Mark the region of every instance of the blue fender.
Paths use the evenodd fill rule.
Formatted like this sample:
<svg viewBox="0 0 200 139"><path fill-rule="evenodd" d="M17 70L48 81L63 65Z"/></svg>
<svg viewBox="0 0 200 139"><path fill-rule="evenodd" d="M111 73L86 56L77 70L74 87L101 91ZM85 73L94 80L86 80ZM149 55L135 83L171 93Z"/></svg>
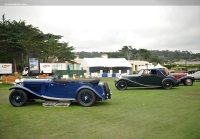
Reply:
<svg viewBox="0 0 200 139"><path fill-rule="evenodd" d="M35 93L29 89L26 88L22 86L14 86L8 89L11 90L16 89L25 90L27 92L39 97L40 97L42 96Z"/></svg>
<svg viewBox="0 0 200 139"><path fill-rule="evenodd" d="M103 99L103 98L105 95L104 89L101 90L103 91L102 95L97 92L96 90L91 87L87 86L83 85L85 86L81 86L76 92L76 96L77 96L79 91L83 89L88 89L92 91L98 96Z"/></svg>

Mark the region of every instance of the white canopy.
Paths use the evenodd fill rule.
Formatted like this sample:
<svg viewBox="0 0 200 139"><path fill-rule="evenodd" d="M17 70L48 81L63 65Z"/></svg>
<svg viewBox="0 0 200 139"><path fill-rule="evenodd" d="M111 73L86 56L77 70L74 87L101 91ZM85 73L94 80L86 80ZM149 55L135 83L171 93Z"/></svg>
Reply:
<svg viewBox="0 0 200 139"><path fill-rule="evenodd" d="M155 67L155 68L159 68L164 69L167 67L164 67L158 63Z"/></svg>
<svg viewBox="0 0 200 139"><path fill-rule="evenodd" d="M124 58L84 58L81 64L81 67L132 67L130 63Z"/></svg>

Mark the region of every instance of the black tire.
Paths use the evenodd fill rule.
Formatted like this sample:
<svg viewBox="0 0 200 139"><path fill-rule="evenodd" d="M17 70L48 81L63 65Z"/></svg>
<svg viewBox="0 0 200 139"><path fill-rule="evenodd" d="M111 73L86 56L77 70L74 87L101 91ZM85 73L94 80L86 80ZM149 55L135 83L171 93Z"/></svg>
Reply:
<svg viewBox="0 0 200 139"><path fill-rule="evenodd" d="M188 86L192 86L193 84L193 80L189 78L188 78L184 80L184 85Z"/></svg>
<svg viewBox="0 0 200 139"><path fill-rule="evenodd" d="M88 89L82 89L78 94L77 99L80 105L85 106L83 107L87 107L93 105L96 99L96 97L94 93L92 93L94 92Z"/></svg>
<svg viewBox="0 0 200 139"><path fill-rule="evenodd" d="M104 82L104 85L106 94L108 94L108 99L112 98L111 97L111 93L107 82Z"/></svg>
<svg viewBox="0 0 200 139"><path fill-rule="evenodd" d="M165 80L163 80L162 83L162 87L165 89L171 89L173 85L171 80L167 79Z"/></svg>
<svg viewBox="0 0 200 139"><path fill-rule="evenodd" d="M12 105L16 107L19 107L25 105L26 101L27 103L28 98L26 93L22 90L15 90L13 91L12 91L9 97L9 100Z"/></svg>
<svg viewBox="0 0 200 139"><path fill-rule="evenodd" d="M118 81L115 85L117 88L117 89L122 90L126 90L127 88L127 83L123 80Z"/></svg>

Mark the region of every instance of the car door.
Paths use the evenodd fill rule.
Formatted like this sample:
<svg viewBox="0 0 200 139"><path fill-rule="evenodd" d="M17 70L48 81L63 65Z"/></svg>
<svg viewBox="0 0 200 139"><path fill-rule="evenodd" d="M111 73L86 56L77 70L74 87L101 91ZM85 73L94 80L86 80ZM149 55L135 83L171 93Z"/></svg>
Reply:
<svg viewBox="0 0 200 139"><path fill-rule="evenodd" d="M145 87L145 85L150 86L161 86L162 82L162 79L164 79L157 74L157 70L149 70L151 69L147 70L146 74L142 74L139 78L138 76L138 81L139 83L144 85Z"/></svg>
<svg viewBox="0 0 200 139"><path fill-rule="evenodd" d="M69 83L62 84L53 82L50 82L46 88L45 94L44 95L49 97L58 98L68 98L69 96L68 89L69 91Z"/></svg>

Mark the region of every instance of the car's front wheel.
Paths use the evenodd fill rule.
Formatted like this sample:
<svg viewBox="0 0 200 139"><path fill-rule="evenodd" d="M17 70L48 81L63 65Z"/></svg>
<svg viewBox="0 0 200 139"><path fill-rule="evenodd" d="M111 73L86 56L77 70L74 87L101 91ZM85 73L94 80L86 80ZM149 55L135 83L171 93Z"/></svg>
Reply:
<svg viewBox="0 0 200 139"><path fill-rule="evenodd" d="M25 105L26 101L27 103L28 98L26 93L22 90L15 90L13 91L12 91L9 97L9 100L12 105L16 107L22 106Z"/></svg>
<svg viewBox="0 0 200 139"><path fill-rule="evenodd" d="M167 79L165 80L163 80L162 83L162 87L165 89L171 89L173 85L171 80Z"/></svg>
<svg viewBox="0 0 200 139"><path fill-rule="evenodd" d="M121 90L125 90L127 87L127 83L123 80L121 80L117 82L116 85L117 89Z"/></svg>
<svg viewBox="0 0 200 139"><path fill-rule="evenodd" d="M96 97L94 93L92 93L94 92L88 89L82 89L78 94L77 99L80 105L87 107L93 105L96 99Z"/></svg>
<svg viewBox="0 0 200 139"><path fill-rule="evenodd" d="M189 86L193 85L193 83L192 79L187 78L187 79L184 80L184 85Z"/></svg>

